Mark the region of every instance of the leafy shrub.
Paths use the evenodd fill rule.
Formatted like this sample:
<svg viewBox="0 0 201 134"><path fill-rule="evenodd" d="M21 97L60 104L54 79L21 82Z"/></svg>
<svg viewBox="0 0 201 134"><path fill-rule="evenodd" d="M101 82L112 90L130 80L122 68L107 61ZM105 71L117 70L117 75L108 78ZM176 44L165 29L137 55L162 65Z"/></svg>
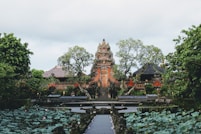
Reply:
<svg viewBox="0 0 201 134"><path fill-rule="evenodd" d="M132 90L130 94L136 96L142 96L146 94L144 90Z"/></svg>
<svg viewBox="0 0 201 134"><path fill-rule="evenodd" d="M67 96L71 96L71 94L74 90L74 87L72 86L67 86L66 90L65 91Z"/></svg>
<svg viewBox="0 0 201 134"><path fill-rule="evenodd" d="M156 134L165 133L169 134L176 133L192 133L194 134L201 133L201 113L193 110L187 111L184 110L184 111L181 110L175 113L171 113L170 111L163 110L165 111L159 112L154 112L156 111L150 112L144 112L144 113L139 111L135 113L133 113L125 114L127 124L127 128L128 128L132 129L133 133L152 133Z"/></svg>
<svg viewBox="0 0 201 134"><path fill-rule="evenodd" d="M73 121L80 122L80 115L71 113L68 109L48 109L42 108L38 106L34 106L29 109L27 109L24 107L22 107L18 109L12 110L13 111L9 110L0 111L0 120L1 118L0 125L0 133L2 134L15 133L52 133L57 128L62 128L62 126L65 133L70 133L72 127L72 123Z"/></svg>
<svg viewBox="0 0 201 134"><path fill-rule="evenodd" d="M155 89L154 88L152 85L153 84L146 84L145 87L146 93L149 94L153 94Z"/></svg>

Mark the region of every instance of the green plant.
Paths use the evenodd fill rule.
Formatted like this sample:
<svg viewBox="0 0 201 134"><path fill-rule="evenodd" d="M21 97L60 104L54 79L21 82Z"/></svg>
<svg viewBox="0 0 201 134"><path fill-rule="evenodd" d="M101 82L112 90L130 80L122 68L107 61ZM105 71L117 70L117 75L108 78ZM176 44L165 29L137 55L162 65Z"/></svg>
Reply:
<svg viewBox="0 0 201 134"><path fill-rule="evenodd" d="M145 91L146 90L132 90L130 94L136 96L141 96L146 94Z"/></svg>
<svg viewBox="0 0 201 134"><path fill-rule="evenodd" d="M58 109L60 108L54 109L47 109L37 106L33 106L29 108L25 107L23 107L13 110L1 110L0 113L1 122L0 123L0 132L1 134L14 133L51 133L57 128L58 128L62 127L64 132L68 134L70 133L73 127L72 126L72 122L78 122L78 126L79 124L81 115L77 114L70 113L70 110L63 108L65 109Z"/></svg>
<svg viewBox="0 0 201 134"><path fill-rule="evenodd" d="M147 94L153 94L155 89L152 85L153 84L148 83L150 84L146 84L145 87L145 89Z"/></svg>
<svg viewBox="0 0 201 134"><path fill-rule="evenodd" d="M132 129L133 133L152 133L156 134L165 133L192 133L196 134L197 133L201 133L201 116L200 112L192 110L187 111L185 110L181 110L181 108L178 112L174 113L170 112L171 111L164 110L161 112L154 112L156 111L149 112L144 112L138 111L134 113L125 114L125 116L127 124L127 128L128 128Z"/></svg>
<svg viewBox="0 0 201 134"><path fill-rule="evenodd" d="M72 86L67 86L65 92L65 93L67 96L71 96L72 92L74 91L74 87Z"/></svg>

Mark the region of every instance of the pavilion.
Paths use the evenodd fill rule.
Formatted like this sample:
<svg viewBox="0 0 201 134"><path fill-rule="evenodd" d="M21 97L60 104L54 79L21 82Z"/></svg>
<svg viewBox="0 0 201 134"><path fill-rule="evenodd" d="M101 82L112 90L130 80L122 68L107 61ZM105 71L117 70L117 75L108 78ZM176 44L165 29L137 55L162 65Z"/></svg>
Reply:
<svg viewBox="0 0 201 134"><path fill-rule="evenodd" d="M157 65L153 63L147 63L139 69L135 72L134 71L133 76L136 76L134 77L138 76L140 77L140 81L144 81L148 80L149 81L153 81L154 79L154 78L158 77L156 78L161 78L161 77L165 70Z"/></svg>
<svg viewBox="0 0 201 134"><path fill-rule="evenodd" d="M44 72L43 77L46 78L53 77L59 80L59 82L65 82L67 80L68 76L69 75L67 71L65 71L62 67L57 65L58 66L56 66L53 68L49 70Z"/></svg>

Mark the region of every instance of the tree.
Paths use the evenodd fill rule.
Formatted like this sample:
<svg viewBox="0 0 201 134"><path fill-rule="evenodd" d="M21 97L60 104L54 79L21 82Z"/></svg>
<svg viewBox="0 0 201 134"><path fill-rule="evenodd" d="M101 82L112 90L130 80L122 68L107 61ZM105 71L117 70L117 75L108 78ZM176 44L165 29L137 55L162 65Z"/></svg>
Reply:
<svg viewBox="0 0 201 134"><path fill-rule="evenodd" d="M27 74L30 68L29 69L30 61L30 55L33 54L27 47L28 47L28 43L21 43L21 39L16 39L18 38L14 37L14 34L3 34L3 38L0 33L0 62L8 64L13 67L14 71L17 75L23 75Z"/></svg>
<svg viewBox="0 0 201 134"><path fill-rule="evenodd" d="M2 99L6 99L10 98L10 97L12 94L12 89L14 88L15 80L13 78L15 75L13 67L9 65L4 63L0 63L0 95Z"/></svg>
<svg viewBox="0 0 201 134"><path fill-rule="evenodd" d="M29 71L29 63L30 65L29 55L33 53L27 49L28 45L27 43L22 44L20 39L18 39L12 34L4 34L2 37L0 33L0 80L2 93L6 93L7 95L7 97L16 97L15 91L17 94L17 86L16 88L17 81L20 81L19 77L15 77L18 76L22 76L28 73Z"/></svg>
<svg viewBox="0 0 201 134"><path fill-rule="evenodd" d="M128 73L132 70L130 69L136 68L139 60L143 56L142 51L144 48L142 41L138 40L134 40L131 38L130 38L126 40L121 40L116 44L119 48L119 50L116 54L116 55L119 59L120 64L119 65L119 70L123 72L125 76L129 74Z"/></svg>
<svg viewBox="0 0 201 134"><path fill-rule="evenodd" d="M5 63L0 63L0 109L5 108L9 108L14 107L15 103L13 100L16 99L17 89L15 85L16 83L16 79L14 79L15 76L14 69L13 67Z"/></svg>
<svg viewBox="0 0 201 134"><path fill-rule="evenodd" d="M201 44L201 25L198 26L193 26L187 30L182 31L183 35L174 40L176 43L176 51L173 53L171 53L167 56L168 64L167 72L165 76L165 80L167 84L172 84L174 89L172 92L180 96L188 97L192 97L198 100L201 96Z"/></svg>
<svg viewBox="0 0 201 134"><path fill-rule="evenodd" d="M1 80L5 78L13 78L11 77L15 76L13 67L12 67L9 65L5 63L0 63L0 80ZM2 85L2 82L1 83Z"/></svg>
<svg viewBox="0 0 201 134"><path fill-rule="evenodd" d="M10 107L15 107L20 104L17 101L17 99L21 99L21 96L28 93L29 92L24 92L25 86L26 85L25 80L29 77L25 77L29 74L30 57L29 56L34 53L27 49L28 45L27 43L21 43L21 39L14 37L14 34L8 34L4 33L1 37L1 33L0 35L0 96L2 100L1 99L1 103L4 105L0 105L5 108Z"/></svg>
<svg viewBox="0 0 201 134"><path fill-rule="evenodd" d="M44 89L44 84L48 85L47 84L46 80L47 82L47 80L44 79L42 75L43 75L44 71L42 70L32 69L31 72L31 77L29 77L26 81L26 87L27 89L25 90L29 91L29 97L36 97L37 94L41 93Z"/></svg>
<svg viewBox="0 0 201 134"><path fill-rule="evenodd" d="M123 72L119 70L119 66L116 64L114 65L113 66L114 77L118 80L126 79L126 78Z"/></svg>
<svg viewBox="0 0 201 134"><path fill-rule="evenodd" d="M86 71L85 68L91 64L93 60L93 55L86 51L86 49L78 46L74 46L73 48L69 48L67 52L65 54L58 58L58 60L59 64L63 66L66 70L74 75L76 75L81 74L81 73Z"/></svg>
<svg viewBox="0 0 201 134"><path fill-rule="evenodd" d="M147 45L149 46L144 46L143 55L139 61L137 61L141 64L139 65L143 65L147 63L153 63L157 65L158 65L163 62L164 58L164 56L161 50L162 49L160 49L157 47L153 45Z"/></svg>
<svg viewBox="0 0 201 134"><path fill-rule="evenodd" d="M157 64L162 63L164 57L161 50L158 48L152 45L148 45L148 46L143 45L142 41L138 40L134 40L131 38L130 38L126 40L120 40L117 44L118 48L119 46L119 50L116 54L117 58L118 56L119 58L120 63L118 69L121 71L119 72L123 72L126 77L130 72L132 69L137 68L138 68L139 65L143 65L147 63L152 63Z"/></svg>

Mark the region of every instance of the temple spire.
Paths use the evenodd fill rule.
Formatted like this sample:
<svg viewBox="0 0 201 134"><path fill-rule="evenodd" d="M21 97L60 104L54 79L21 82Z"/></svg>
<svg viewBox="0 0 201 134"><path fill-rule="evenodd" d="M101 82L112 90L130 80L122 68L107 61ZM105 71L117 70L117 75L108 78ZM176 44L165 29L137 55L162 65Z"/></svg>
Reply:
<svg viewBox="0 0 201 134"><path fill-rule="evenodd" d="M109 87L110 86L110 82L114 81L113 74L113 66L115 63L114 61L112 52L111 52L109 44L105 42L105 39L103 39L102 43L99 43L98 49L95 55L95 59L96 59L92 69L92 74L95 75L91 77L94 77L94 82L96 83L101 82L101 86L105 88Z"/></svg>

